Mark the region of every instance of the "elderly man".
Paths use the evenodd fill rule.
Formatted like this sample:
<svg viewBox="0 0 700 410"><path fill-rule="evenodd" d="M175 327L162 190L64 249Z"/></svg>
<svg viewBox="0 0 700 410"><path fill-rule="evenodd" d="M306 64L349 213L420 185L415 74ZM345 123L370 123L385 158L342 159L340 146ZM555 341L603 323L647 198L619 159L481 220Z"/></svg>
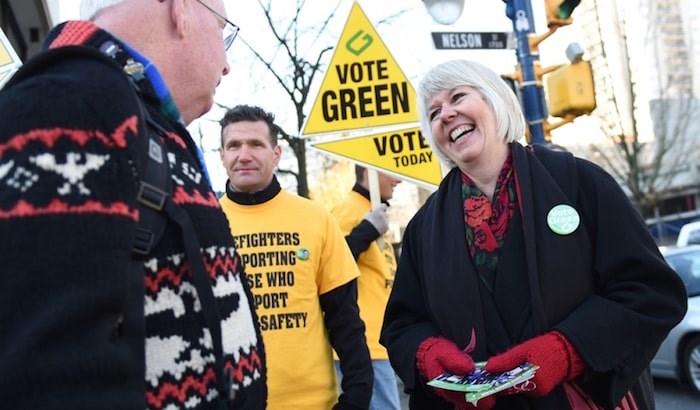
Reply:
<svg viewBox="0 0 700 410"><path fill-rule="evenodd" d="M198 150L184 126L211 109L215 87L229 71L226 53L238 29L226 18L222 0L97 0L82 2L85 20L63 23L48 34L45 51L28 61L0 94L0 299L0 402L5 409L144 409L179 408L202 409L262 409L266 407L265 356L250 291L224 215L210 187Z"/></svg>

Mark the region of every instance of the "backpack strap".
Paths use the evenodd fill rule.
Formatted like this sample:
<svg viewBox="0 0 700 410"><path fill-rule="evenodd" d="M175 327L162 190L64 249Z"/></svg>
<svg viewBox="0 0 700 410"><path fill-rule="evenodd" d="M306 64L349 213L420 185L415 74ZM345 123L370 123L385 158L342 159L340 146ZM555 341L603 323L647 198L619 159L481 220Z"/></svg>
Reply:
<svg viewBox="0 0 700 410"><path fill-rule="evenodd" d="M169 167L161 139L168 134L152 117L148 109L144 105L139 84L145 78L142 70L129 70L129 78L137 94L137 100L142 119L141 124L145 124L148 138L137 138L141 144L139 157L141 161L139 172L140 179L137 197L142 215L139 219L136 237L132 252L138 255L149 255L162 236L167 223L166 216L180 227L186 255L189 262L193 281L199 297L206 326L210 331L215 360L214 367L219 395L218 405L221 410L228 409L228 401L232 400L232 371L224 367L220 311L212 289L211 279L204 264L201 248L193 222L185 210L172 200L172 191L169 175Z"/></svg>
<svg viewBox="0 0 700 410"><path fill-rule="evenodd" d="M161 139L168 134L152 117L148 109L144 106L139 83L145 79L142 66L140 70L128 70L129 78L137 94L137 100L142 120L140 124L145 124L147 138L137 138L140 142L140 152L144 155L137 155L142 162L136 165L140 176L139 189L137 197L140 207L141 215L132 252L138 255L149 255L162 236L167 222L166 217L175 222L180 228L194 284L201 303L206 326L210 331L215 360L214 367L219 395L218 405L221 410L228 409L227 402L233 399L232 382L232 371L224 367L220 311L212 289L211 279L204 264L201 248L193 222L185 210L172 200L172 191L169 175L169 167Z"/></svg>
<svg viewBox="0 0 700 410"><path fill-rule="evenodd" d="M150 253L163 235L167 222L166 216L180 227L186 255L189 262L193 281L199 297L205 322L211 334L215 360L215 371L219 394L219 407L223 410L227 409L227 402L232 399L232 376L231 369L226 369L223 362L223 351L220 312L212 288L211 279L204 264L201 248L193 222L185 210L172 200L169 170L161 140L167 133L151 116L147 108L145 108L141 98L137 98L147 130L147 138L137 138L141 143L140 152L149 155L140 155L141 162L139 171L140 179L137 197L141 212L135 240L132 251L136 255L145 256ZM130 75L136 90L141 92L134 77Z"/></svg>
<svg viewBox="0 0 700 410"><path fill-rule="evenodd" d="M135 259L141 259L149 255L161 238L167 225L167 219L163 212L164 206L172 191L169 168L161 137L165 137L166 131L151 118L141 99L137 97L140 113L141 138L137 138L137 154L135 158L135 164L140 181L137 196L139 208L139 218L133 245L132 246L132 254ZM135 89L140 92L136 83L132 80Z"/></svg>

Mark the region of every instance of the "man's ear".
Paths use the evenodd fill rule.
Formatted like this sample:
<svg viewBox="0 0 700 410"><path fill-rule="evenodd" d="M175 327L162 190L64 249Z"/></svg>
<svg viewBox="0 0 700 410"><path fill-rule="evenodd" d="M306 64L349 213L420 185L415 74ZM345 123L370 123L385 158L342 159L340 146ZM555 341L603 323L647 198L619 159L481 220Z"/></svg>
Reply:
<svg viewBox="0 0 700 410"><path fill-rule="evenodd" d="M177 33L180 38L184 38L188 33L190 25L191 12L190 8L195 0L171 0L171 17L172 21L175 26Z"/></svg>
<svg viewBox="0 0 700 410"><path fill-rule="evenodd" d="M278 143L273 149L273 151L274 165L277 166L281 158L282 152L281 147Z"/></svg>

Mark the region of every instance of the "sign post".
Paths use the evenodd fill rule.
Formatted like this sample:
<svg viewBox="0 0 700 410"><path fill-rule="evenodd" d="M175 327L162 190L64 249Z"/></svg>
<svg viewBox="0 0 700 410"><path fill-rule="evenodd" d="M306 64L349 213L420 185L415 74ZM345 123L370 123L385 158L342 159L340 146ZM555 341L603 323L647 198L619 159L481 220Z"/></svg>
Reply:
<svg viewBox="0 0 700 410"><path fill-rule="evenodd" d="M544 128L544 123L547 117L547 108L542 86L539 81L535 68L540 66L538 54L533 53L530 48L529 35L535 32L533 16L530 0L503 0L506 4L506 15L512 22L514 31L517 38L517 46L516 53L521 75L521 102L530 132L530 143L535 144L546 144Z"/></svg>

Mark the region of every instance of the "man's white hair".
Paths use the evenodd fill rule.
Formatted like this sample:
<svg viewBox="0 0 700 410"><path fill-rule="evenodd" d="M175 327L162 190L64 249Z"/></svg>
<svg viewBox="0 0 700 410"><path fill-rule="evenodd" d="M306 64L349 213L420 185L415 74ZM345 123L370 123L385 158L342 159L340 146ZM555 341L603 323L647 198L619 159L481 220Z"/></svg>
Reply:
<svg viewBox="0 0 700 410"><path fill-rule="evenodd" d="M84 20L89 20L94 19L95 15L101 10L107 7L123 2L125 0L81 0L80 13L80 18Z"/></svg>

